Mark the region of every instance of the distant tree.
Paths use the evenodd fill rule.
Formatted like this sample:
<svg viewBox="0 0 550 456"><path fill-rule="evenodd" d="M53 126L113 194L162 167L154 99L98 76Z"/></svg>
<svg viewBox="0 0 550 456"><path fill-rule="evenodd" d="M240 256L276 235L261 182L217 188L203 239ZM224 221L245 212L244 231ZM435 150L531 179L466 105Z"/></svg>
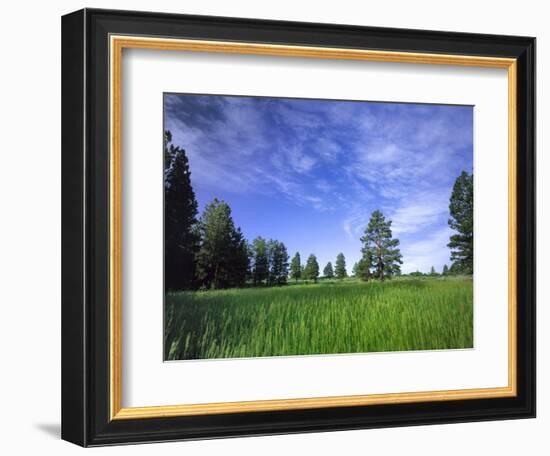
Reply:
<svg viewBox="0 0 550 456"><path fill-rule="evenodd" d="M372 277L371 270L372 264L368 256L364 256L355 264L357 265L356 269L355 276L362 280L367 281Z"/></svg>
<svg viewBox="0 0 550 456"><path fill-rule="evenodd" d="M347 277L346 265L345 260L343 253L339 253L337 256L335 265L335 269L334 271L337 278L340 279Z"/></svg>
<svg viewBox="0 0 550 456"><path fill-rule="evenodd" d="M413 277L421 277L425 275L421 272L417 270L418 271L413 272L412 271L409 275Z"/></svg>
<svg viewBox="0 0 550 456"><path fill-rule="evenodd" d="M230 208L225 202L215 199L206 206L199 222L199 230L201 237L200 249L197 255L197 277L201 284L208 288L216 289L243 286L245 282L248 268L248 259L249 248L240 230L235 227Z"/></svg>
<svg viewBox="0 0 550 456"><path fill-rule="evenodd" d="M450 217L448 221L449 225L456 233L451 236L448 246L451 250L452 269L458 273L469 274L473 274L473 175L463 171L454 183L449 205Z"/></svg>
<svg viewBox="0 0 550 456"><path fill-rule="evenodd" d="M357 277L358 267L358 262L356 262L353 264L352 271L352 275L353 277Z"/></svg>
<svg viewBox="0 0 550 456"><path fill-rule="evenodd" d="M317 279L319 275L319 266L315 255L311 254L308 258L306 264L303 275L306 279L310 280L314 280L314 282L317 282Z"/></svg>
<svg viewBox="0 0 550 456"><path fill-rule="evenodd" d="M449 269L449 275L459 275L468 274L468 273L460 263L456 262L452 263L450 268Z"/></svg>
<svg viewBox="0 0 550 456"><path fill-rule="evenodd" d="M302 269L301 260L299 252L297 252L294 256L291 261L290 268L290 277L296 281L297 282L301 277Z"/></svg>
<svg viewBox="0 0 550 456"><path fill-rule="evenodd" d="M268 254L268 248L266 240L259 236L252 241L251 249L252 253L252 280L254 285L259 285L267 281L269 273Z"/></svg>
<svg viewBox="0 0 550 456"><path fill-rule="evenodd" d="M228 260L229 269L227 287L240 287L244 286L249 275L250 271L250 250L249 245L240 228L237 227L232 234Z"/></svg>
<svg viewBox="0 0 550 456"><path fill-rule="evenodd" d="M271 240L267 243L269 266L268 281L270 285L281 285L286 283L289 271L289 264L288 262L289 258L286 247L282 242L275 240Z"/></svg>
<svg viewBox="0 0 550 456"><path fill-rule="evenodd" d="M281 260L280 261L279 278L278 280L279 284L286 284L288 279L289 271L289 256L288 251L284 243L280 242L280 247L279 245L280 252L280 256Z"/></svg>
<svg viewBox="0 0 550 456"><path fill-rule="evenodd" d="M164 215L165 219L164 232L165 291L190 289L195 285L194 281L196 265L195 259L199 246L199 237L196 229L197 219L197 203L190 179L191 175L188 159L184 150L178 146L172 145L172 134L166 130L164 137L164 198L165 208Z"/></svg>
<svg viewBox="0 0 550 456"><path fill-rule="evenodd" d="M248 283L252 283L253 281L253 259L254 259L252 246L250 242L248 240L244 239L246 244L247 262L247 267L245 275L245 284Z"/></svg>
<svg viewBox="0 0 550 456"><path fill-rule="evenodd" d="M449 274L449 269L447 265L446 264L443 266L442 275L444 275L445 276Z"/></svg>
<svg viewBox="0 0 550 456"><path fill-rule="evenodd" d="M333 278L334 276L334 271L331 262L328 262L323 271L323 276L327 278Z"/></svg>
<svg viewBox="0 0 550 456"><path fill-rule="evenodd" d="M367 227L361 240L363 244L362 252L373 270L372 275L382 281L386 278L390 278L399 272L402 261L402 256L398 248L399 240L392 238L391 224L390 220L386 221L384 216L381 211L377 210L372 213Z"/></svg>
<svg viewBox="0 0 550 456"><path fill-rule="evenodd" d="M434 276L438 275L435 270L434 266L431 266L430 272L430 276Z"/></svg>

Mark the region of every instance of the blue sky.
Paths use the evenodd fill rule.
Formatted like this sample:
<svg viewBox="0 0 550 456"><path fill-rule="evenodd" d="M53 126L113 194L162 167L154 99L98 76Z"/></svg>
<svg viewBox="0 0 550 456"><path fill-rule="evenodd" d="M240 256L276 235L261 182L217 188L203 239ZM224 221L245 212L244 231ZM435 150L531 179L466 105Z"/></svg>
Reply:
<svg viewBox="0 0 550 456"><path fill-rule="evenodd" d="M291 256L299 250L303 263L311 252L317 256L321 269L341 251L345 255L349 274L353 264L361 258L361 238L372 211L379 209L391 220L394 237L400 238L404 273L417 270L428 272L432 264L439 272L445 263L450 266L450 252L446 245L451 233L447 223L449 198L454 181L462 170L473 172L473 107L458 106L276 98L173 94L165 94L165 128L172 132L173 142L186 150L190 162L191 178L201 212L205 205L215 197L225 200L232 209L234 219L249 241L259 235L284 241Z"/></svg>

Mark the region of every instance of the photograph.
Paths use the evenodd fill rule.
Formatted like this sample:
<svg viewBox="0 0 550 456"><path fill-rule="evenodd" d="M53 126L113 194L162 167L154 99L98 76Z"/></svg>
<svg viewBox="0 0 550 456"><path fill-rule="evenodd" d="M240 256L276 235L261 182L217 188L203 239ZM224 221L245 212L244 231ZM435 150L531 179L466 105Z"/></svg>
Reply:
<svg viewBox="0 0 550 456"><path fill-rule="evenodd" d="M179 360L341 354L420 350L467 349L473 346L473 106L361 101L164 93L164 360Z"/></svg>
<svg viewBox="0 0 550 456"><path fill-rule="evenodd" d="M57 185L51 200L61 204L61 284L47 276L39 294L52 285L61 296L61 315L46 308L49 319L31 318L49 330L61 330L50 348L62 366L50 383L38 387L37 409L56 413L34 425L42 433L56 423L62 440L84 447L108 446L168 442L224 439L253 441L292 433L294 443L301 433L342 436L335 448L364 447L353 438L367 431L370 448L387 450L389 439L398 445L393 453L409 451L416 428L437 426L457 435L465 426L440 426L469 422L473 439L450 438L455 442L486 440L488 425L497 441L508 421L524 431L505 431L523 449L541 443L537 396L537 276L538 176L545 170L537 159L537 92L538 35L545 35L541 13L533 24L516 13L502 14L496 27L490 13L442 15L439 19L400 8L378 15L339 7L326 16L293 2L289 13L226 10L166 11L85 8L48 15L61 24L61 34L41 15L36 27L57 56L16 49L24 68L43 68L41 55L62 63L49 77L57 90L37 90L48 98L37 105L60 108L61 116L42 116L61 125L36 124L61 147L61 163L41 148L29 148L45 162L35 169ZM416 440L423 452L430 437L436 450L450 440L439 432ZM36 222L47 204L16 204ZM21 189L20 166L9 166L12 191ZM29 257L18 242L11 242L27 273ZM25 177L32 202L44 187ZM14 113L27 109L19 90L14 90ZM13 442L28 441L28 425ZM386 438L394 432L407 432L408 438ZM24 134L8 135L20 144ZM51 263L54 254L38 255ZM21 330L9 337L20 341Z"/></svg>
<svg viewBox="0 0 550 456"><path fill-rule="evenodd" d="M522 448L534 449L541 441L537 394L537 270L538 183L542 172L536 151L537 99L537 35L544 35L542 14L518 22L518 13L500 14L497 28L489 13L441 15L448 23L398 8L378 15L339 7L324 17L293 2L289 13L222 10L166 11L85 8L48 14L61 28L61 35L43 13L34 25L62 64L49 78L57 90L38 90L47 97L38 107L59 107L62 115L41 117L61 125L36 124L61 147L61 163L41 148L31 148L45 165L23 168L47 176L61 197L61 269L61 284L45 275L39 296L51 285L61 296L61 316L40 304L50 319L30 318L48 329L61 329L50 348L62 366L50 383L38 387L37 409L56 413L34 425L44 435L55 423L62 440L84 447L127 445L168 442L225 439L261 442L266 436L305 433L341 436L334 448L365 447L353 437L367 431L370 448L387 450L389 439L396 444L393 454L414 449L414 429L468 422L474 437L501 436L507 421L524 430L503 432ZM440 449L450 438L422 433L417 446ZM39 54L15 47L27 67L45 68ZM36 221L47 204L17 204ZM11 189L21 189L20 166L10 166ZM45 185L22 185L34 202ZM11 242L26 271L28 259L18 242ZM25 110L20 90L13 90L15 106ZM28 441L28 425L13 442ZM387 434L407 431L407 438L387 439ZM21 328L14 324L13 341L21 340ZM444 426L456 435L465 426ZM20 143L25 134L6 135ZM38 255L51 263L54 254ZM12 287L18 297L26 287Z"/></svg>

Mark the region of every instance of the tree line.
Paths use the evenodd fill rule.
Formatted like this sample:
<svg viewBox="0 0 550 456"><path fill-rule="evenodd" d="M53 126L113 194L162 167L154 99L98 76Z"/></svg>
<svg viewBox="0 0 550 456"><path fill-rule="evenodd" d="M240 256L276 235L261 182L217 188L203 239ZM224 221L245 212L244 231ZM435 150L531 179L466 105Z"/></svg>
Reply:
<svg viewBox="0 0 550 456"><path fill-rule="evenodd" d="M418 270L407 274L412 277L433 277L457 275L461 275L466 274L462 268L456 263L453 263L449 269L447 264L444 265L440 273L436 271L434 266L431 266L429 273L424 273Z"/></svg>
<svg viewBox="0 0 550 456"><path fill-rule="evenodd" d="M191 175L188 159L184 150L172 143L171 133L166 131L164 137L164 190L165 236L164 249L165 271L165 290L219 289L241 287L249 282L256 286L265 285L280 285L286 283L289 272L289 258L285 244L273 239L266 240L259 236L250 243L246 240L240 228L235 225L229 205L223 201L216 199L207 204L199 218L196 197L191 184Z"/></svg>
<svg viewBox="0 0 550 456"><path fill-rule="evenodd" d="M305 280L312 280L317 283L320 273L320 268L316 257L314 254L310 254L307 259L305 266L301 264L301 258L299 252L296 252L291 262L290 269L290 277L296 281L300 279ZM342 279L347 277L345 258L343 253L339 253L336 258L335 267L333 268L332 263L329 261L323 270L323 278L335 278Z"/></svg>
<svg viewBox="0 0 550 456"><path fill-rule="evenodd" d="M321 272L315 254L310 254L303 266L299 252L295 254L290 262L286 246L283 242L258 236L250 244L245 238L240 228L235 225L229 205L223 201L216 199L207 204L199 218L197 201L192 186L188 159L184 150L172 143L171 133L166 131L164 137L165 242L164 247L165 269L165 290L223 289L243 286L247 284L255 286L273 286L286 284L288 279L317 281ZM382 281L401 274L402 257L399 247L400 241L392 235L391 220L387 220L380 210L374 210L361 238L361 259L353 265L352 275L366 281L373 279ZM456 233L451 236L449 244L453 263L450 270L443 272L471 274L473 270L473 176L464 172L456 179L450 201L450 213L449 224ZM323 278L347 278L346 263L343 253L338 253L334 267L329 261L323 270Z"/></svg>

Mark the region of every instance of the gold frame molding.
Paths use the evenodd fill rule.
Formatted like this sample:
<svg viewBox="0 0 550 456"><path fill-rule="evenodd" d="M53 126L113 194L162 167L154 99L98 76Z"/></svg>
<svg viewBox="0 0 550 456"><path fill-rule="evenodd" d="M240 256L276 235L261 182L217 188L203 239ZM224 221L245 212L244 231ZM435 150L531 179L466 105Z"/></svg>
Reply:
<svg viewBox="0 0 550 456"><path fill-rule="evenodd" d="M112 420L269 411L420 402L512 397L517 395L517 214L517 197L516 193L517 169L517 59L459 55L451 55L297 46L248 43L176 39L111 35L110 40L110 302L110 413ZM121 107L122 85L122 51L131 48L170 51L182 51L279 56L324 59L357 60L495 68L507 69L508 75L508 291L508 385L504 387L416 392L251 401L139 407L122 407L121 337L122 321L122 238L122 183Z"/></svg>

